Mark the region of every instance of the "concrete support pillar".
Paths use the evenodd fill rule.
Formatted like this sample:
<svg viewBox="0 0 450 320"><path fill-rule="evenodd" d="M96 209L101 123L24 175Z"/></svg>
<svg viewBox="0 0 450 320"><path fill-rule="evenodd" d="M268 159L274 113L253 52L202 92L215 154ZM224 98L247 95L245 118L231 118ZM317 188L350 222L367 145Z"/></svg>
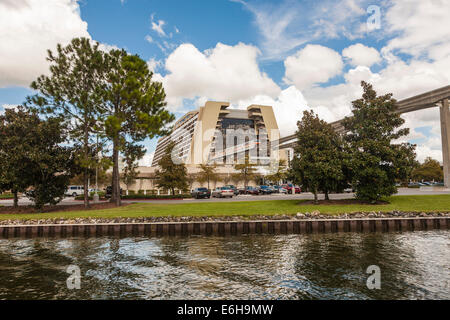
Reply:
<svg viewBox="0 0 450 320"><path fill-rule="evenodd" d="M440 108L441 133L442 145L443 162L444 180L444 184L446 188L450 188L450 148L449 144L450 140L450 114L449 103L448 99L444 99Z"/></svg>

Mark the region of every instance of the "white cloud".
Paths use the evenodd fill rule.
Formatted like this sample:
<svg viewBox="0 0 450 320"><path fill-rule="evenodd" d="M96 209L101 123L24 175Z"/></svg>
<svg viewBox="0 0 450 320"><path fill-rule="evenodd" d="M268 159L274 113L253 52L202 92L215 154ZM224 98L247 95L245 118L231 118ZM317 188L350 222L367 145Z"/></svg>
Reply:
<svg viewBox="0 0 450 320"><path fill-rule="evenodd" d="M153 160L154 154L154 152L150 152L152 153L146 153L143 157L143 158L138 161L138 165L141 166L151 166Z"/></svg>
<svg viewBox="0 0 450 320"><path fill-rule="evenodd" d="M418 57L425 53L429 52L431 47L444 45L448 45L450 41L450 21L449 17L450 7L450 2L447 0L435 0L431 1L413 0L407 1L394 1L392 5L387 11L385 17L387 33L395 36L388 43L384 50L386 54L396 50Z"/></svg>
<svg viewBox="0 0 450 320"><path fill-rule="evenodd" d="M148 66L151 71L154 72L162 65L162 61L161 60L157 60L154 58L152 58L148 60L147 63Z"/></svg>
<svg viewBox="0 0 450 320"><path fill-rule="evenodd" d="M4 113L6 109L17 109L18 105L12 104L2 104L0 111L0 115Z"/></svg>
<svg viewBox="0 0 450 320"><path fill-rule="evenodd" d="M355 66L365 66L369 67L376 63L378 63L381 61L381 57L378 51L374 48L366 46L360 43L346 47L342 52L342 56L349 59L351 64Z"/></svg>
<svg viewBox="0 0 450 320"><path fill-rule="evenodd" d="M48 64L46 60L47 49L55 49L57 43L67 44L73 37L90 37L87 31L87 23L80 18L79 6L76 0L31 0L11 1L0 1L0 47L0 87L11 86L27 86L40 75L48 72Z"/></svg>
<svg viewBox="0 0 450 320"><path fill-rule="evenodd" d="M299 51L294 55L289 57L284 61L285 69L285 74L284 81L289 84L294 84L298 89L302 90L316 83L324 83L341 72L343 67L343 63L339 53L329 48L319 45L307 45L306 47Z"/></svg>
<svg viewBox="0 0 450 320"><path fill-rule="evenodd" d="M150 35L146 35L145 38L146 41L150 43L154 42L153 41L153 39Z"/></svg>
<svg viewBox="0 0 450 320"><path fill-rule="evenodd" d="M179 108L182 104L183 99L195 99L199 97L204 97L208 99L234 102L243 99L247 99L263 93L274 98L280 92L280 88L263 72L259 68L257 61L259 51L256 47L240 43L234 46L218 43L215 48L200 52L193 44L182 44L170 54L165 63L165 68L168 72L163 81L168 97L169 106L173 109Z"/></svg>
<svg viewBox="0 0 450 320"><path fill-rule="evenodd" d="M301 45L312 41L336 38L343 36L352 39L359 37L365 34L364 28L366 16L366 9L371 0L341 0L307 1L285 0L271 4L266 1L256 0L231 0L241 4L254 15L254 23L258 29L261 36L260 44L263 54L263 59L278 60L284 59L290 52Z"/></svg>
<svg viewBox="0 0 450 320"><path fill-rule="evenodd" d="M156 31L157 32L159 36L161 36L165 37L166 35L165 30L164 32L163 26L166 24L164 20L158 20L156 23L154 20L154 14L152 14L151 17L151 26L152 30Z"/></svg>

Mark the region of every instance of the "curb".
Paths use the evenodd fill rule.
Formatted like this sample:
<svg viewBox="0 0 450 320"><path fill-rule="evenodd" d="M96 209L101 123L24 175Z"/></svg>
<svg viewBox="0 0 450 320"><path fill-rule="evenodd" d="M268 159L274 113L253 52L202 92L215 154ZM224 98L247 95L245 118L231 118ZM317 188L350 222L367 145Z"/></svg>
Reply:
<svg viewBox="0 0 450 320"><path fill-rule="evenodd" d="M0 225L0 238L6 238L23 237L27 238L44 237L61 237L82 236L86 237L107 236L136 236L217 235L266 234L303 234L337 232L376 232L409 231L440 229L450 229L450 217L420 217L418 218L401 218L325 219L285 220L241 221L216 221L194 222L171 222L137 223L85 224L15 225Z"/></svg>

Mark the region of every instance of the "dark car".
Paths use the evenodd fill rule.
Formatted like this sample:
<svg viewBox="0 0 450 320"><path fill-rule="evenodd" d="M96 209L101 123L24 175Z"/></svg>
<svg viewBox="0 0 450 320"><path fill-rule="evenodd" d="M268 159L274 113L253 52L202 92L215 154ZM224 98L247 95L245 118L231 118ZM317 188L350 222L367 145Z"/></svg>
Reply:
<svg viewBox="0 0 450 320"><path fill-rule="evenodd" d="M273 191L270 187L265 185L261 185L260 187L259 185L259 190L261 194L265 194L265 195L273 193Z"/></svg>
<svg viewBox="0 0 450 320"><path fill-rule="evenodd" d="M204 198L210 198L211 194L210 190L209 190L206 188L201 187L199 188L194 188L196 189L192 190L191 195L192 197L197 199Z"/></svg>
<svg viewBox="0 0 450 320"><path fill-rule="evenodd" d="M236 197L239 193L239 190L233 185L226 185L225 187L229 188L233 190L235 196L236 194Z"/></svg>
<svg viewBox="0 0 450 320"><path fill-rule="evenodd" d="M105 189L105 198L111 198L112 194L112 186L107 186ZM121 187L120 189L120 195L124 194L123 193L123 191Z"/></svg>
<svg viewBox="0 0 450 320"><path fill-rule="evenodd" d="M244 194L259 195L260 192L259 189L256 188L251 186L248 186L244 189L240 189L240 194Z"/></svg>

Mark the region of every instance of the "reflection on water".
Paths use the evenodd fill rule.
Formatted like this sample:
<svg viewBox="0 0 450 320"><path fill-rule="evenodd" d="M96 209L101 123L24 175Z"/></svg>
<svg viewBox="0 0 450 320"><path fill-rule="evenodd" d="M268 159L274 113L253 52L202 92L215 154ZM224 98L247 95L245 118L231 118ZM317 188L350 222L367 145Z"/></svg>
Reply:
<svg viewBox="0 0 450 320"><path fill-rule="evenodd" d="M369 234L353 233L304 235L253 235L234 237L147 238L143 237L123 238L16 239L0 240L0 299L339 299L450 299L450 250L449 231L441 231L390 233L373 233ZM378 265L381 269L381 290L370 290L365 286L368 275L364 272L369 265ZM68 265L79 265L82 275L80 290L70 290L65 286L68 275L65 271Z"/></svg>

